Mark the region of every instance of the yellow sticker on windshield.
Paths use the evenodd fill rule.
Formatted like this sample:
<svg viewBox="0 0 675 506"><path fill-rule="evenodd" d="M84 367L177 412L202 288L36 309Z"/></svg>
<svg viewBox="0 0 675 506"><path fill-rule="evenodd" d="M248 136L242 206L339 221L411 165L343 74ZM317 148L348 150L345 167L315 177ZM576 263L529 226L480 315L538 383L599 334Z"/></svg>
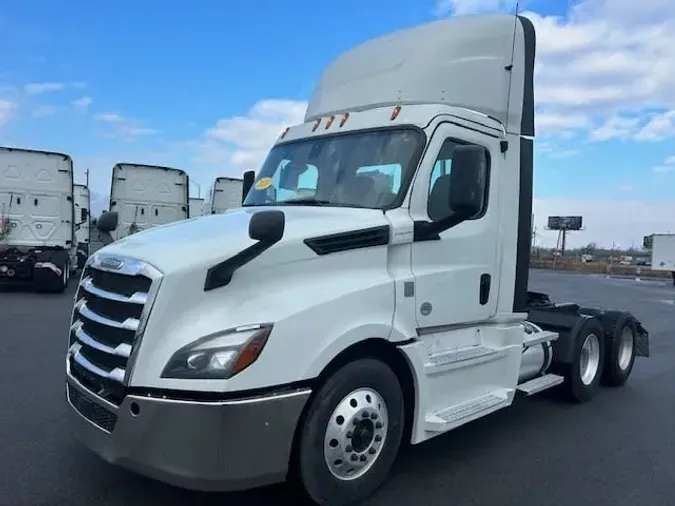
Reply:
<svg viewBox="0 0 675 506"><path fill-rule="evenodd" d="M272 185L273 181L272 178L268 177L264 177L257 181L254 186L256 190L264 190L268 188Z"/></svg>

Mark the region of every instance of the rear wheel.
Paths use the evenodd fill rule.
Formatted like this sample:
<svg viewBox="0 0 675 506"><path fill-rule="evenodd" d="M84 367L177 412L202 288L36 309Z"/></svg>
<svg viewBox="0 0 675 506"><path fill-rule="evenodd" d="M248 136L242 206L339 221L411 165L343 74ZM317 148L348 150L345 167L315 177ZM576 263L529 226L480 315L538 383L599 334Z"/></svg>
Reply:
<svg viewBox="0 0 675 506"><path fill-rule="evenodd" d="M586 321L580 330L575 345L572 363L562 365L562 371L565 378L564 386L568 397L572 400L578 402L587 402L597 394L604 365L604 350L605 342L603 329L600 323L592 317Z"/></svg>
<svg viewBox="0 0 675 506"><path fill-rule="evenodd" d="M621 386L625 384L629 377L633 368L635 357L635 345L637 334L637 328L634 319L630 316L624 313L619 313L613 318L605 323L608 325L608 334L609 340L607 344L606 361L602 380L604 385L613 386Z"/></svg>
<svg viewBox="0 0 675 506"><path fill-rule="evenodd" d="M300 434L298 476L306 494L320 506L339 506L358 503L371 495L381 486L390 470L401 443L404 421L404 402L401 388L396 376L388 366L379 360L369 359L360 359L344 366L328 379L318 392L310 406Z"/></svg>

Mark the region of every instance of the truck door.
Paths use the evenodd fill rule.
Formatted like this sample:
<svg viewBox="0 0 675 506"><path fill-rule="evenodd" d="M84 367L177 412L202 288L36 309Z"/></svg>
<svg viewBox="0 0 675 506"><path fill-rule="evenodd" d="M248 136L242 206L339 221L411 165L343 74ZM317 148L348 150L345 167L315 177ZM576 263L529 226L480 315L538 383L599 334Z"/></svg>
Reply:
<svg viewBox="0 0 675 506"><path fill-rule="evenodd" d="M433 221L453 213L449 206L448 191L452 166L453 150L461 144L478 144L488 148L491 155L491 165L486 183L486 196L484 208L475 217L441 233L440 240L415 241L412 245L412 270L415 277L415 291L418 328L441 328L464 323L483 321L496 314L499 284L498 265L500 243L499 236L499 194L496 182L499 175L497 168L501 155L497 138L445 123L441 123L436 129L415 180L410 205L411 218L415 221Z"/></svg>

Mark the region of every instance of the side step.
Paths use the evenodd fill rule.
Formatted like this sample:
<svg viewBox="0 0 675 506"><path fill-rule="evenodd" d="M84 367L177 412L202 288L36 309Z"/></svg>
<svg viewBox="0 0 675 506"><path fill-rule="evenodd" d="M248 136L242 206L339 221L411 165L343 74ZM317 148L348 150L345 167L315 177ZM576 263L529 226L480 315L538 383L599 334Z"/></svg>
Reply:
<svg viewBox="0 0 675 506"><path fill-rule="evenodd" d="M526 333L523 344L524 348L543 343L553 341L558 339L559 335L558 333L549 331L542 331L538 332Z"/></svg>
<svg viewBox="0 0 675 506"><path fill-rule="evenodd" d="M529 396L535 394L563 383L564 377L552 374L546 374L546 375L535 378L517 386L517 390L522 392Z"/></svg>
<svg viewBox="0 0 675 506"><path fill-rule="evenodd" d="M466 347L440 352L429 356L425 365L425 371L427 375L434 375L445 371L451 369L465 365L479 363L500 357L503 353L497 350L479 345Z"/></svg>
<svg viewBox="0 0 675 506"><path fill-rule="evenodd" d="M495 411L501 407L507 405L509 398L509 393L514 391L510 389L501 389L452 407L446 408L434 413L426 415L425 420L425 430L429 432L443 432L491 412Z"/></svg>

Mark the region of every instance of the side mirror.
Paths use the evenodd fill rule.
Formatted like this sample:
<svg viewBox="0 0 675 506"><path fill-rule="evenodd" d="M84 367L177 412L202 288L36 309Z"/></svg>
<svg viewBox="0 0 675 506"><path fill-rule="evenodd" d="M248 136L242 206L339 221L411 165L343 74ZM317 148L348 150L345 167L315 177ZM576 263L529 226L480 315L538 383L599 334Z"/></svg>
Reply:
<svg viewBox="0 0 675 506"><path fill-rule="evenodd" d="M101 216L98 219L96 225L97 229L102 232L112 232L117 228L118 224L118 212L103 212Z"/></svg>
<svg viewBox="0 0 675 506"><path fill-rule="evenodd" d="M242 202L244 201L254 183L255 178L255 174L254 170L244 171L243 178L242 198Z"/></svg>
<svg viewBox="0 0 675 506"><path fill-rule="evenodd" d="M484 147L472 145L473 146L461 146L454 149L452 155L452 166L450 175L449 194L449 205L455 215L459 215L463 221L471 218L477 214L483 209L484 203L489 161L489 152Z"/></svg>
<svg viewBox="0 0 675 506"><path fill-rule="evenodd" d="M253 214L249 223L249 237L252 239L269 246L281 240L283 236L285 228L285 216L283 212L279 210L262 210Z"/></svg>

